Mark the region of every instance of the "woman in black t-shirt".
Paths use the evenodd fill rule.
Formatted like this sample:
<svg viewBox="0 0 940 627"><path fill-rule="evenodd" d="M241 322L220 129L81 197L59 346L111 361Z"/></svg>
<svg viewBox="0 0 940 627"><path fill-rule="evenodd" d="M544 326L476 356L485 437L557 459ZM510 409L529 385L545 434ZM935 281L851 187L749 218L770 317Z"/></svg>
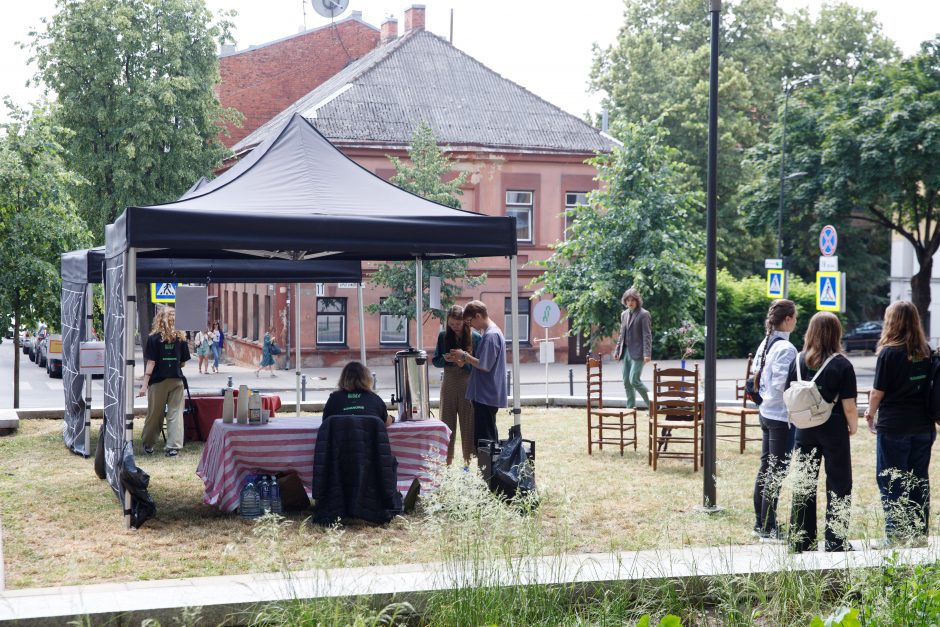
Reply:
<svg viewBox="0 0 940 627"><path fill-rule="evenodd" d="M794 492L790 534L791 544L796 552L815 550L817 530L816 500L819 465L822 460L826 471L826 485L827 503L824 547L826 551L840 551L851 550L846 541L847 520L852 488L852 473L849 437L857 432L858 416L856 402L857 393L854 366L840 353L842 330L838 317L829 312L818 312L810 320L805 337L803 351L798 356L801 379L811 381L828 358L832 357L815 381L825 402L835 402L830 418L824 423L808 429L797 429L795 439L797 452L801 460L814 460L811 485L800 485ZM790 365L787 387L797 379L796 361Z"/></svg>
<svg viewBox="0 0 940 627"><path fill-rule="evenodd" d="M330 395L324 407L323 414L323 419L335 415L370 415L381 418L388 427L394 422L388 413L385 402L371 390L372 386L372 375L361 362L351 361L342 369L338 384L338 389Z"/></svg>
<svg viewBox="0 0 940 627"><path fill-rule="evenodd" d="M882 334L878 344L878 357L869 407L864 414L870 428L877 436L876 453L877 479L886 521L886 539L888 543L918 540L926 535L929 516L929 467L932 446L936 436L935 428L927 413L927 397L930 368L930 352L916 307L909 301L896 301L887 308Z"/></svg>
<svg viewBox="0 0 940 627"><path fill-rule="evenodd" d="M148 408L142 436L143 451L148 455L153 453L156 440L162 428L166 408L167 433L165 455L174 458L183 446L184 434L183 413L183 376L181 368L191 358L185 334L175 329L175 310L169 306L158 311L154 319L152 331L144 348L145 370L142 386L137 396L148 396Z"/></svg>

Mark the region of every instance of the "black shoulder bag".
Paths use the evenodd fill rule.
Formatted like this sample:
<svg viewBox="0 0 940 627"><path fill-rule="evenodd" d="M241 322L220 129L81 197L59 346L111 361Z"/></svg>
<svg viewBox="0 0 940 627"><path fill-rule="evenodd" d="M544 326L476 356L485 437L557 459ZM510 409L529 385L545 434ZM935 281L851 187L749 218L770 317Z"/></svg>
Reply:
<svg viewBox="0 0 940 627"><path fill-rule="evenodd" d="M753 378L748 378L745 383L745 392L750 400L759 406L763 403L763 399L759 392L760 382L762 374L768 353L775 342L784 338L777 336L771 338L762 356L760 367Z"/></svg>

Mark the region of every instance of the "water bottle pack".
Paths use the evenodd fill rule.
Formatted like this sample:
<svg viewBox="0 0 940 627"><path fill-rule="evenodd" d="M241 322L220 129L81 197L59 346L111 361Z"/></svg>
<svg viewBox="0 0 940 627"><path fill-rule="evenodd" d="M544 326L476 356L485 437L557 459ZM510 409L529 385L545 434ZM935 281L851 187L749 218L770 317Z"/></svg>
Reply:
<svg viewBox="0 0 940 627"><path fill-rule="evenodd" d="M254 474L246 476L244 486L240 494L239 509L239 514L242 518L253 519L268 513L283 514L283 508L277 476L272 475Z"/></svg>

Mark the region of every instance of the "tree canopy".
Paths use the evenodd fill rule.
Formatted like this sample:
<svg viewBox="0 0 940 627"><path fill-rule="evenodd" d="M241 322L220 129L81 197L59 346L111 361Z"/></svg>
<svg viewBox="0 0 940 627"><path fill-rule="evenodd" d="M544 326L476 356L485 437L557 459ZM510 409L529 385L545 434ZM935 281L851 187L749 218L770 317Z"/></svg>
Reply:
<svg viewBox="0 0 940 627"><path fill-rule="evenodd" d="M655 123L635 125L619 122L611 130L623 144L611 153L597 156L591 162L597 169L601 187L588 195L588 204L575 207L569 214L573 220L567 240L556 244L552 256L541 264L545 271L534 280L543 284L538 293L550 293L567 312L572 332L587 335L592 346L619 329L620 298L624 290L632 286L640 291L654 319L654 352L660 355L671 354L669 329L679 328L686 321L700 321L701 282L698 276L702 261L702 239L688 227L692 214L703 209L703 194L689 191L684 166L675 161L676 151L665 146L667 131Z"/></svg>
<svg viewBox="0 0 940 627"><path fill-rule="evenodd" d="M395 157L389 157L396 171L390 182L407 191L450 207L459 208L464 174L453 175L453 164L441 150L437 143L433 130L426 122L420 122L415 129L408 152L409 161L405 162ZM434 315L443 322L448 308L454 303L465 287L474 287L486 281L486 274L474 275L468 273L470 260L465 259L427 261L423 263L423 296L424 310L428 316ZM416 265L414 261L388 263L380 265L370 278L371 284L389 289L391 293L379 304L368 305L369 312L403 316L414 320L415 312ZM441 310L431 310L428 289L431 275L441 277Z"/></svg>
<svg viewBox="0 0 940 627"><path fill-rule="evenodd" d="M98 242L104 241L104 224L113 221L127 205L167 202L179 196L197 179L219 165L226 152L219 139L225 121L234 120L232 112L221 109L214 91L219 81L217 45L229 39L229 24L225 21L216 22L202 0L57 0L57 14L43 21L44 28L31 34L31 45L39 70L36 78L57 95L56 123L70 131L61 140L70 155L70 167L89 183L74 191L79 208Z"/></svg>

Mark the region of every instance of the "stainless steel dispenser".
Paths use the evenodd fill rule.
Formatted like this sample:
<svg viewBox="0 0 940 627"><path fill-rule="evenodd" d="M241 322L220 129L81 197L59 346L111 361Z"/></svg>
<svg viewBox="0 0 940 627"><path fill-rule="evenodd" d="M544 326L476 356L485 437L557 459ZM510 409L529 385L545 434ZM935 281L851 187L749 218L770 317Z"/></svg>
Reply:
<svg viewBox="0 0 940 627"><path fill-rule="evenodd" d="M395 353L394 366L395 374L396 394L392 399L392 403L398 403L399 421L418 420L424 420L430 418L429 398L429 386L427 354L424 350L408 349Z"/></svg>

